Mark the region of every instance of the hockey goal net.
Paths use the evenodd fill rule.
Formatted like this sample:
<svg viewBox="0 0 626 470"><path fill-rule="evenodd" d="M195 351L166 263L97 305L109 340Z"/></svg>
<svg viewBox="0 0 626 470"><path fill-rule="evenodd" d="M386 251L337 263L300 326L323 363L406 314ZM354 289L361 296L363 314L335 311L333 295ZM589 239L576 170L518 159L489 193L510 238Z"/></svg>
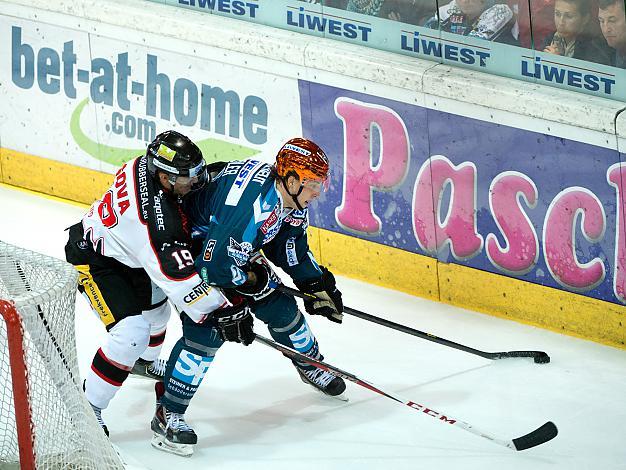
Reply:
<svg viewBox="0 0 626 470"><path fill-rule="evenodd" d="M123 469L124 465L96 421L93 412L82 391L76 352L74 315L77 275L73 267L64 261L20 248L0 241L0 469Z"/></svg>

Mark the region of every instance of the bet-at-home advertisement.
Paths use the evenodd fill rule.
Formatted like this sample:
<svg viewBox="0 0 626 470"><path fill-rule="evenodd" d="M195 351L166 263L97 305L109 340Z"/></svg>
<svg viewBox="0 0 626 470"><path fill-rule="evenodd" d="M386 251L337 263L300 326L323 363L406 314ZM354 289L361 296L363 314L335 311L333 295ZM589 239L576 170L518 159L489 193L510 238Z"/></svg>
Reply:
<svg viewBox="0 0 626 470"><path fill-rule="evenodd" d="M111 172L122 163L141 153L156 134L173 127L197 141L208 160L229 160L257 155L269 159L286 139L301 134L297 81L261 72L197 58L182 51L167 51L168 42L143 46L40 23L0 17L0 35L3 52L0 57L0 118L2 147L33 155L57 160L96 170Z"/></svg>

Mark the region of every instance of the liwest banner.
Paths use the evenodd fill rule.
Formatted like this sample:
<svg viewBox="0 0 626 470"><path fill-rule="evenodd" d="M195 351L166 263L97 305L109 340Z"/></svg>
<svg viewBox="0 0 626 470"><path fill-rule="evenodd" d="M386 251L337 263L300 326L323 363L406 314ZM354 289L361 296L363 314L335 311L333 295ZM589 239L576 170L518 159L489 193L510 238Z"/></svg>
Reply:
<svg viewBox="0 0 626 470"><path fill-rule="evenodd" d="M155 2L277 27L320 37L324 37L410 56L477 70L608 98L622 100L626 99L626 70L516 46L446 32L391 20L297 0L151 0ZM415 5L416 17L422 16L420 25L430 16L435 17L439 5L448 2L420 1ZM530 31L531 25L519 18L515 29Z"/></svg>
<svg viewBox="0 0 626 470"><path fill-rule="evenodd" d="M333 156L332 189L321 198L314 215L314 225L374 242L433 257L447 263L456 263L617 303L626 303L626 264L624 220L624 184L619 152L611 149L491 123L311 82L300 82L303 130Z"/></svg>

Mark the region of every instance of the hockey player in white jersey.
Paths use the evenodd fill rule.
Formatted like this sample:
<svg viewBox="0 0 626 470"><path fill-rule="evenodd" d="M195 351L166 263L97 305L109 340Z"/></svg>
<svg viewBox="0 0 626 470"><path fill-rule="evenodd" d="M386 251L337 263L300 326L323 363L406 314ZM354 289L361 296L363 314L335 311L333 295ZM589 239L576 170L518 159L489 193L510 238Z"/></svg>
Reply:
<svg viewBox="0 0 626 470"><path fill-rule="evenodd" d="M79 291L84 294L108 331L107 338L95 355L84 384L85 393L106 435L108 431L101 415L132 370L158 378L164 374L165 361L157 360L165 335L166 326L170 316L169 300L196 323L201 323L217 308L225 316L245 313L247 306L243 302L234 307L220 289L209 286L196 272L191 252L189 226L181 207L183 196L205 184L207 180L206 166L200 149L187 137L175 131L167 131L158 135L148 147L146 154L127 163L118 170L108 191L93 204L82 221L69 228L69 240L66 246L66 258L79 272Z"/></svg>

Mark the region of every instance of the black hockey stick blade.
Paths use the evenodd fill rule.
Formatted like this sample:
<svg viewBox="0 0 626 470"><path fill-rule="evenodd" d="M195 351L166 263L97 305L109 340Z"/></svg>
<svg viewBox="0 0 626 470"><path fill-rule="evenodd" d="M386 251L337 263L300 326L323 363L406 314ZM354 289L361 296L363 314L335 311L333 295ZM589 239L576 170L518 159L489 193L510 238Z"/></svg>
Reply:
<svg viewBox="0 0 626 470"><path fill-rule="evenodd" d="M533 358L534 362L538 364L544 364L550 362L550 356L546 353L542 351L511 351L509 352L505 352L487 353L487 358L495 360L501 359L512 358L519 358L524 357Z"/></svg>
<svg viewBox="0 0 626 470"><path fill-rule="evenodd" d="M517 451L525 450L545 443L555 438L558 434L558 430L554 422L548 421L537 429L525 435L515 439L513 439L513 443Z"/></svg>

